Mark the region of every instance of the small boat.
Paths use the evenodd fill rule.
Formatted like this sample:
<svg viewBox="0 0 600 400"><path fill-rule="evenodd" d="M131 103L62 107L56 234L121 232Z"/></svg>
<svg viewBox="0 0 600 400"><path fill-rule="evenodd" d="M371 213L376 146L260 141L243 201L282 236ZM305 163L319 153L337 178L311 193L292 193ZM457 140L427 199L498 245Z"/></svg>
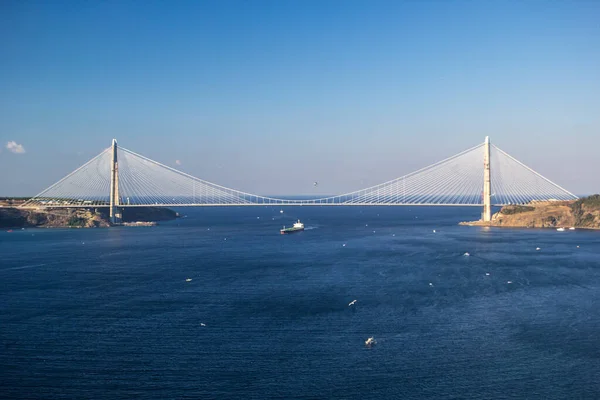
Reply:
<svg viewBox="0 0 600 400"><path fill-rule="evenodd" d="M557 228L556 230L561 232L566 230L563 228Z"/></svg>
<svg viewBox="0 0 600 400"><path fill-rule="evenodd" d="M289 228L285 228L285 225L280 231L280 233L283 234L287 234L302 231L304 230L304 224L300 222L300 220L297 221L297 222L293 224L293 227Z"/></svg>
<svg viewBox="0 0 600 400"><path fill-rule="evenodd" d="M575 227L570 227L569 230L575 230Z"/></svg>
<svg viewBox="0 0 600 400"><path fill-rule="evenodd" d="M368 347L371 347L377 343L374 337L370 337L365 341L365 345Z"/></svg>

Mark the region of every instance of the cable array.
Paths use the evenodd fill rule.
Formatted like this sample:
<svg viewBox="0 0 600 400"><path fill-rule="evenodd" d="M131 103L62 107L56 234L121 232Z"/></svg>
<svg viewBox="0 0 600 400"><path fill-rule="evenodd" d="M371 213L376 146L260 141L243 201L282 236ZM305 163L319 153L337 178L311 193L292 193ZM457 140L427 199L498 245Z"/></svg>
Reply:
<svg viewBox="0 0 600 400"><path fill-rule="evenodd" d="M439 162L406 175L378 185L332 198L336 203L349 204L368 205L373 204L390 205L401 204L424 205L476 205L481 204L481 191L483 186L482 145L478 145Z"/></svg>
<svg viewBox="0 0 600 400"><path fill-rule="evenodd" d="M139 205L228 205L243 205L263 203L266 198L223 187L197 178L123 148L119 148L119 175L121 204L134 206Z"/></svg>
<svg viewBox="0 0 600 400"><path fill-rule="evenodd" d="M110 178L110 171L111 149L107 148L89 161L54 184L23 204L22 207L53 207L76 206L104 206L109 204Z"/></svg>
<svg viewBox="0 0 600 400"><path fill-rule="evenodd" d="M570 200L577 199L577 197L565 189L550 181L494 145L490 145L490 165L492 192L491 200L493 204L501 205L512 204L525 204L533 201L556 200Z"/></svg>
<svg viewBox="0 0 600 400"><path fill-rule="evenodd" d="M266 197L230 189L195 177L123 148L118 149L118 165L119 205L124 207L147 206L178 206L285 205L482 205L484 144L480 144L441 161L411 173L381 184L341 195L309 200L295 200ZM577 197L544 177L495 146L490 145L490 160L492 191L492 205L525 204L534 200L571 200ZM109 196L111 160L111 148L108 148L79 168L25 203L23 207L109 206Z"/></svg>

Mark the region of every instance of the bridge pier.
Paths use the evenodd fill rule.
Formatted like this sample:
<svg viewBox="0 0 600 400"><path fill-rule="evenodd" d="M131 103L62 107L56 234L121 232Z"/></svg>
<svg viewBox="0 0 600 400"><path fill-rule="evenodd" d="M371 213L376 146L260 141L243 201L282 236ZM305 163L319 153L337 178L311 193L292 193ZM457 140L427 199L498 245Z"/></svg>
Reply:
<svg viewBox="0 0 600 400"><path fill-rule="evenodd" d="M116 139L113 139L112 144L111 172L110 189L110 222L113 224L117 224L121 223L122 219L122 213L120 206L118 170L117 143Z"/></svg>
<svg viewBox="0 0 600 400"><path fill-rule="evenodd" d="M484 176L483 199L483 208L482 219L485 223L491 221L491 188L490 153L490 145L489 136L486 136L484 146Z"/></svg>

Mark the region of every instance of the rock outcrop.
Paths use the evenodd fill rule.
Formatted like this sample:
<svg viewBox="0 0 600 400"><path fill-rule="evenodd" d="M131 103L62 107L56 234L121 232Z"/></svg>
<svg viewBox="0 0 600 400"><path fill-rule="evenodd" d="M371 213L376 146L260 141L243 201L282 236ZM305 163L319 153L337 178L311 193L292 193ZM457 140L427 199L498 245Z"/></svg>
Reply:
<svg viewBox="0 0 600 400"><path fill-rule="evenodd" d="M555 201L533 202L526 205L511 205L505 206L498 212L492 216L492 221L488 222L479 221L467 222L462 222L461 225L482 226L518 227L535 228L564 228L573 227L577 228L600 229L600 195L594 195L574 201Z"/></svg>

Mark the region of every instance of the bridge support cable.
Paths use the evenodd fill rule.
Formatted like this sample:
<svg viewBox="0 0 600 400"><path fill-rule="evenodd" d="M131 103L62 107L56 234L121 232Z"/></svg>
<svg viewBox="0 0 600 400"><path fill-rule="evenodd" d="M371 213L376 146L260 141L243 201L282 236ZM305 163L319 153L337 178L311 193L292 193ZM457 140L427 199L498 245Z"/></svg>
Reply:
<svg viewBox="0 0 600 400"><path fill-rule="evenodd" d="M22 207L52 207L109 206L111 201L117 208L155 205L160 206L295 205L447 205L480 206L484 204L484 167L486 143L482 143L443 160L403 176L371 187L335 196L307 200L283 199L261 196L232 189L200 179L124 148L119 147L118 166L114 161L114 145L105 150L82 166L25 203ZM512 157L494 145L489 143L489 170L491 185L489 196L493 205L524 204L534 200L571 200L577 197ZM117 197L111 199L110 193Z"/></svg>
<svg viewBox="0 0 600 400"><path fill-rule="evenodd" d="M482 174L476 170L476 166L481 164L479 150L482 145L478 145L434 164L393 180L368 188L338 196L332 198L335 202L345 204L447 204L471 204L473 200L478 198L482 185L475 181L476 176ZM382 198L380 194L383 190L388 195Z"/></svg>
<svg viewBox="0 0 600 400"><path fill-rule="evenodd" d="M492 192L492 203L496 205L515 204L524 204L534 201L557 200L570 200L577 199L577 196L549 180L529 167L514 158L493 144L490 146L491 158Z"/></svg>
<svg viewBox="0 0 600 400"><path fill-rule="evenodd" d="M154 204L167 205L231 205L262 204L266 203L267 198L238 191L214 184L200 179L123 148L121 148L120 157L121 172L120 173L122 205L150 205Z"/></svg>
<svg viewBox="0 0 600 400"><path fill-rule="evenodd" d="M109 147L86 163L43 191L38 194L23 204L22 207L51 207L85 205L86 206L105 206L109 204L111 147Z"/></svg>

